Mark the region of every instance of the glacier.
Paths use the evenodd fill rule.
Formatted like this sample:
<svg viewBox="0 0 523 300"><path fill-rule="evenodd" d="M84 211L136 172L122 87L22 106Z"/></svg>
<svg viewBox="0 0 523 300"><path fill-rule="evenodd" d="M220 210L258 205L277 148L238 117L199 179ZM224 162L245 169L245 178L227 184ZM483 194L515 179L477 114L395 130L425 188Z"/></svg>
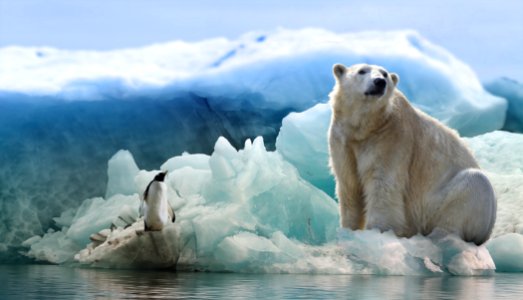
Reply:
<svg viewBox="0 0 523 300"><path fill-rule="evenodd" d="M63 264L77 263L103 267L162 266L173 265L172 256L179 256L176 264L181 268L217 271L402 274L448 273L469 275L490 273L493 269L490 254L495 262L517 256L520 248L505 250L507 232L521 235L519 175L508 158L516 159L511 151L520 146L518 136L494 131L508 124L511 99L504 94L485 90L470 67L414 31L368 32L339 34L319 29L279 30L271 32L251 32L235 40L219 38L193 43L178 41L139 48L108 51L72 51L42 47L0 47L0 201L0 262L24 261L19 252L34 260ZM415 105L459 131L462 136L477 136L466 141L477 144L477 156L506 152L507 161L493 156L480 161L501 194L500 221L495 236L484 248L475 248L454 239L435 241L422 237L398 239L389 233L367 232L346 232L338 228L337 209L333 194L334 183L327 166L326 133L330 111L326 102L333 83L331 68L334 63L354 64L360 62L379 64L400 75L399 87ZM139 195L154 174L155 170L168 170L171 199L180 219L165 234L133 235L139 228L139 221L128 228L121 228L118 219L121 213L136 219ZM148 240L165 241L160 261L149 261L142 256L111 255L112 251L150 247ZM116 226L108 235L107 243L89 250L89 235ZM174 235L184 245L169 243ZM126 246L116 250L108 241ZM509 236L510 242L519 246L517 238ZM419 253L417 246L427 250Z"/></svg>

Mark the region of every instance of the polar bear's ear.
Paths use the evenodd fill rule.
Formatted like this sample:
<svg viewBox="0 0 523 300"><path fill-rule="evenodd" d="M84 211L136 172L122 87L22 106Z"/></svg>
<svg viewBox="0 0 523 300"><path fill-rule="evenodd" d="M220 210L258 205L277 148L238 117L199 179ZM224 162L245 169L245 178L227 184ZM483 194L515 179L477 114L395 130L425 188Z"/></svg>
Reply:
<svg viewBox="0 0 523 300"><path fill-rule="evenodd" d="M339 80L340 79L345 75L346 71L346 67L344 65L340 64L335 64L333 67L333 73L335 77Z"/></svg>
<svg viewBox="0 0 523 300"><path fill-rule="evenodd" d="M391 78L395 85L397 85L399 81L399 75L395 74L397 73L393 73L389 76L391 76Z"/></svg>

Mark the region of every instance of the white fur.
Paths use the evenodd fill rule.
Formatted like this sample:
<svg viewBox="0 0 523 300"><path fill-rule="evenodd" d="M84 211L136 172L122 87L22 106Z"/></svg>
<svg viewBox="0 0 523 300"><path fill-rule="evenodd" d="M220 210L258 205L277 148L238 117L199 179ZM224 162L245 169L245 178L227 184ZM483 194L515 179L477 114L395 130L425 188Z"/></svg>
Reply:
<svg viewBox="0 0 523 300"><path fill-rule="evenodd" d="M399 77L386 71L382 67L362 64L347 68L338 64L334 68L336 84L330 96L333 112L329 132L330 164L336 179L336 192L340 206L341 226L353 229L376 228L383 230L392 230L399 236L411 236L418 233L429 234L436 229L458 234L465 240L481 244L489 238L496 216L496 202L492 187L486 176L479 169L473 157L456 133L436 120L411 106L405 97L396 87ZM377 77L386 80L386 87L382 94L368 94L375 88L374 81Z"/></svg>

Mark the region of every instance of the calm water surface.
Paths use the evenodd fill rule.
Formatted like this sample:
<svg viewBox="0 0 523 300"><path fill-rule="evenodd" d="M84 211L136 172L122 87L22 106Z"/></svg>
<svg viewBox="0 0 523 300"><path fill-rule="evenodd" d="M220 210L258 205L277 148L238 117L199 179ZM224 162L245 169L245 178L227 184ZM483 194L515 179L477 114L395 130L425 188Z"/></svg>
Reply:
<svg viewBox="0 0 523 300"><path fill-rule="evenodd" d="M135 299L139 298L152 299L288 299L473 299L523 299L523 274L497 274L491 277L451 277L379 276L349 275L285 275L261 274L199 273L179 273L168 271L141 271L86 269L44 265L24 265L0 266L0 299Z"/></svg>

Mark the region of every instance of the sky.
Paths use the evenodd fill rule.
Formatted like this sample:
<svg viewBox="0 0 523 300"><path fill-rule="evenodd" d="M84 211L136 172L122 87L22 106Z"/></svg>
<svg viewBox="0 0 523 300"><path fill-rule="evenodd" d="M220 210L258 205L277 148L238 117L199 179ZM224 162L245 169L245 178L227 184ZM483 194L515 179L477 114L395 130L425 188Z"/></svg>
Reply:
<svg viewBox="0 0 523 300"><path fill-rule="evenodd" d="M297 1L265 0L201 0L197 1L161 0L0 0L0 47L13 45L26 46L46 46L68 49L106 50L135 47L175 40L196 41L216 37L236 38L248 31L269 31L280 27L294 29L309 27L318 27L340 33L367 30L385 30L414 29L433 42L447 49L474 69L482 80L488 80L503 76L523 81L523 0L485 0L465 1L443 0L410 1L402 0L353 1L349 0L316 1L306 0Z"/></svg>

